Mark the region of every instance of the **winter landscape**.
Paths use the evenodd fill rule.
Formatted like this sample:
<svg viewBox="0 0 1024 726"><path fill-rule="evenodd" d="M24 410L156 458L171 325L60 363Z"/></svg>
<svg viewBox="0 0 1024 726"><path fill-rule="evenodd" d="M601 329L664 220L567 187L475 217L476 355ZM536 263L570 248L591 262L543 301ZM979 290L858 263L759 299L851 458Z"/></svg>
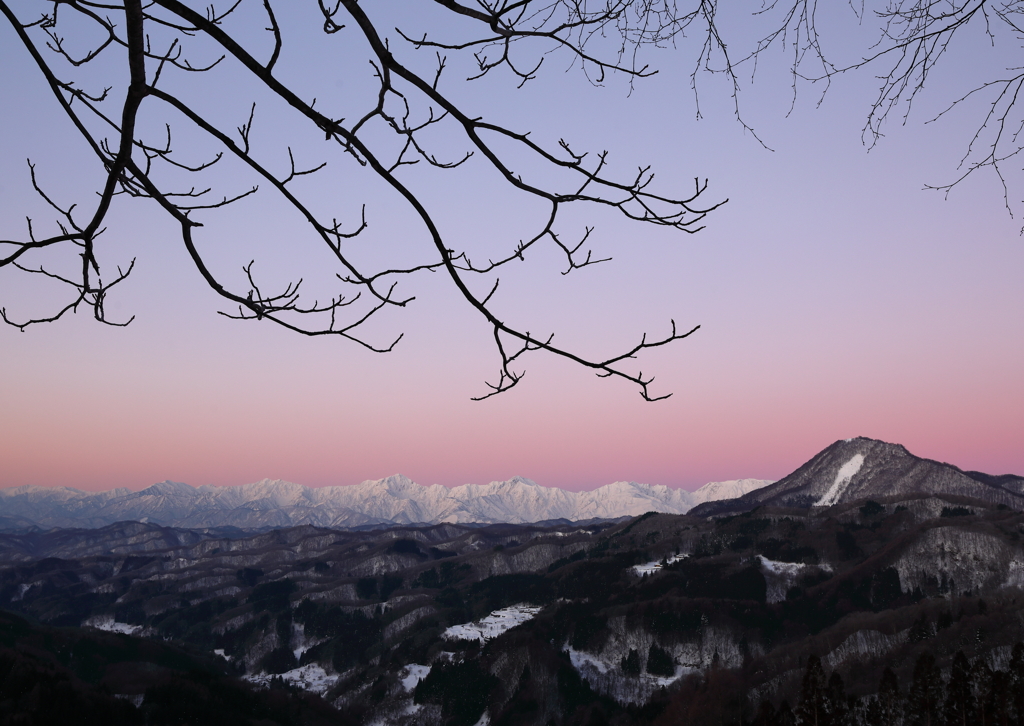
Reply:
<svg viewBox="0 0 1024 726"><path fill-rule="evenodd" d="M46 724L73 713L83 723L222 723L453 724L719 724L873 726L900 724L1015 723L1024 713L1024 476L986 474L916 457L900 445L859 438L838 441L778 482L746 480L710 484L694 492L620 482L589 492L565 492L522 479L452 488L421 486L401 477L318 491L271 480L229 490L164 482L143 490L100 492L24 487L0 491L0 638L4 717L33 710Z"/></svg>
<svg viewBox="0 0 1024 726"><path fill-rule="evenodd" d="M1024 216L1024 0L721 1L717 0L112 0L0 1L0 726L1024 726Z"/></svg>

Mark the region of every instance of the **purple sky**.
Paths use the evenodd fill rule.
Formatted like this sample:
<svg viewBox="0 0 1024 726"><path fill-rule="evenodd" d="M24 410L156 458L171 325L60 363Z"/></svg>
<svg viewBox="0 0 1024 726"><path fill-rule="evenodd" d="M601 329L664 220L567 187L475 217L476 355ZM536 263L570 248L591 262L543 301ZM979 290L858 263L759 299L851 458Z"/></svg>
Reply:
<svg viewBox="0 0 1024 726"><path fill-rule="evenodd" d="M498 367L488 328L436 275L409 283L418 298L412 310L369 329L377 340L402 330L406 336L394 352L379 356L340 340L302 338L267 324L234 322L214 314L224 307L196 274L166 218L144 201L118 201L106 239L112 261L138 257L136 270L108 304L114 315L138 317L126 330L102 327L83 314L24 332L0 327L0 487L33 485L139 489L164 479L226 486L271 477L313 486L347 484L400 472L423 484L483 483L523 475L547 486L587 489L624 479L693 489L711 480L783 477L836 439L862 435L904 444L914 454L996 474L1024 472L1024 327L1022 222L1007 215L996 178L980 174L947 198L922 186L951 180L977 115L958 114L941 123L923 124L974 77L1007 64L968 52L966 68L929 88L905 127L892 123L880 145L867 154L859 134L875 88L871 72L840 78L818 109L813 91L801 94L791 114L785 66L767 63L741 97L747 117L772 151L765 150L733 120L726 87L705 78L700 122L695 120L683 45L651 56L663 73L629 90L615 78L599 89L552 61L546 75L518 92L505 76L470 87L465 103L547 140L564 136L583 149L609 148L623 171L651 162L664 189L688 189L695 176L710 179L709 199L730 198L698 235L670 234L597 214L594 247L615 261L562 277L555 257L539 252L510 284L500 309L594 356L620 348L643 333L665 334L670 319L700 332L641 360L642 370L657 376L653 393L674 393L668 401L645 403L630 384L598 379L584 369L542 355L526 360L526 379L511 393L475 404ZM9 29L0 27L0 127L0 237L22 235L25 217L52 219L28 189L25 157L31 156L44 184L64 201L92 194L98 173L26 62ZM423 188L451 229L466 239L503 233L530 212L476 180L469 170L431 176ZM259 197L209 225L212 240L244 255L284 268L295 263L298 242L287 220ZM407 220L373 192L351 182L323 190L357 206L365 197L371 221L388 245L426 244ZM21 316L57 302L36 279L0 272L0 305ZM271 113L264 122L270 139L280 120Z"/></svg>

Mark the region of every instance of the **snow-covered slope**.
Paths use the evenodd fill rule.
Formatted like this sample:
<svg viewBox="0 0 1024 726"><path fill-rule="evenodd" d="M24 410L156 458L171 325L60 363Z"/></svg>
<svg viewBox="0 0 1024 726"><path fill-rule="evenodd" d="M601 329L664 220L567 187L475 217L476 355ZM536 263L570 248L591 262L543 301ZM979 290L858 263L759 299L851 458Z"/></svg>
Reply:
<svg viewBox="0 0 1024 726"><path fill-rule="evenodd" d="M168 526L197 528L227 526L243 528L277 527L304 524L327 527L350 527L375 524L454 523L523 523L557 519L577 520L634 516L650 511L685 513L695 505L710 500L737 496L771 482L751 479L711 483L694 492L633 482L616 482L591 491L575 492L541 486L522 477L483 485L470 484L449 488L440 485L422 486L401 475L350 486L311 488L279 480L267 480L235 487L193 486L166 481L137 492L124 489L93 493L67 488L20 487L0 491L0 518L31 522L43 527L98 527L121 521L146 521Z"/></svg>

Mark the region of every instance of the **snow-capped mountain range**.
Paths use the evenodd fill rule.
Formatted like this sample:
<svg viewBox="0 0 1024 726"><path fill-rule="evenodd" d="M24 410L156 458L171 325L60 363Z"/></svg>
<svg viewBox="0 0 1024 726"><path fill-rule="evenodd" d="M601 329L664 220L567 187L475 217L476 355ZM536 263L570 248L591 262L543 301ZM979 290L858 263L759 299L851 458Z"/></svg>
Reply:
<svg viewBox="0 0 1024 726"><path fill-rule="evenodd" d="M575 492L541 486L522 477L484 485L468 484L451 488L438 485L422 486L401 475L349 486L311 488L280 480L267 480L235 487L200 486L165 481L137 492L123 488L100 492L87 492L65 487L52 488L29 486L0 490L0 528L100 527L120 521L140 521L175 527L196 528L231 526L245 529L294 526L304 524L326 527L356 527L365 525L460 523L526 523L561 519L573 521L634 516L650 511L681 514L704 502L737 497L773 482L755 479L712 482L695 491L631 482L616 482L591 491Z"/></svg>

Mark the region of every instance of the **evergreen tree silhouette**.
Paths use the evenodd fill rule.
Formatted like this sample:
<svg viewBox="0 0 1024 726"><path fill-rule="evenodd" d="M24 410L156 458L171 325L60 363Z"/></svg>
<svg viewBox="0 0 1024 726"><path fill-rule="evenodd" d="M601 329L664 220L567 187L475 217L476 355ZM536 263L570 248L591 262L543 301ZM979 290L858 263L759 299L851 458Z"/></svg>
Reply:
<svg viewBox="0 0 1024 726"><path fill-rule="evenodd" d="M971 669L970 664L962 650L958 650L954 656L947 688L947 696L945 704L945 716L946 726L968 726L973 723L976 713L977 705L971 685L970 673Z"/></svg>
<svg viewBox="0 0 1024 726"><path fill-rule="evenodd" d="M800 699L796 712L796 716L799 726L831 726L828 710L827 692L828 684L824 670L818 657L812 654L808 657L807 666L803 680Z"/></svg>
<svg viewBox="0 0 1024 726"><path fill-rule="evenodd" d="M943 726L942 710L943 698L943 684L940 671L932 654L926 652L919 657L915 665L907 702L907 721L910 726Z"/></svg>
<svg viewBox="0 0 1024 726"><path fill-rule="evenodd" d="M1024 643L1018 641L1013 648L1009 665L1009 683L1011 715L1012 722L1018 726L1024 726Z"/></svg>
<svg viewBox="0 0 1024 726"><path fill-rule="evenodd" d="M834 726L845 726L849 723L850 711L849 704L843 680L838 671L834 671L829 678L826 693L826 705L829 722Z"/></svg>
<svg viewBox="0 0 1024 726"><path fill-rule="evenodd" d="M897 677L890 667L886 667L881 677L877 693L871 700L865 712L865 726L898 726L902 717L903 706Z"/></svg>
<svg viewBox="0 0 1024 726"><path fill-rule="evenodd" d="M968 680L974 704L974 722L980 726L985 726L991 722L990 704L993 696L992 692L994 680L994 674L983 657L978 657L972 665L968 676Z"/></svg>

